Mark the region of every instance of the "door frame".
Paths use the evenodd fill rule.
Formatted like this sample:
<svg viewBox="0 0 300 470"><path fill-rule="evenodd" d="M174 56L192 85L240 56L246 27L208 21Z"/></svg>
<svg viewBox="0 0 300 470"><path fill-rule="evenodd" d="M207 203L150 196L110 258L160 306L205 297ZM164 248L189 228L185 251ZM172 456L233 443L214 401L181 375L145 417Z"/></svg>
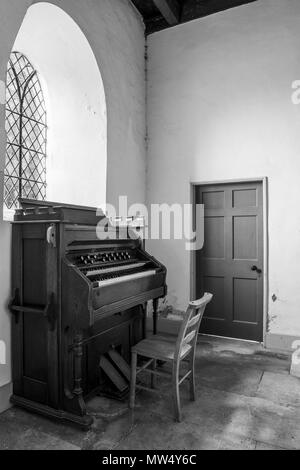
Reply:
<svg viewBox="0 0 300 470"><path fill-rule="evenodd" d="M269 245L268 222L268 177L259 177L255 178L222 180L208 181L190 181L190 200L193 208L195 207L196 195L196 187L215 185L253 183L262 183L263 197L263 260L264 264L263 283L263 346L266 347L266 339L268 318L269 296ZM190 251L190 298L195 300L196 290L196 251ZM193 209L193 222L192 220L193 227L195 226L194 213Z"/></svg>

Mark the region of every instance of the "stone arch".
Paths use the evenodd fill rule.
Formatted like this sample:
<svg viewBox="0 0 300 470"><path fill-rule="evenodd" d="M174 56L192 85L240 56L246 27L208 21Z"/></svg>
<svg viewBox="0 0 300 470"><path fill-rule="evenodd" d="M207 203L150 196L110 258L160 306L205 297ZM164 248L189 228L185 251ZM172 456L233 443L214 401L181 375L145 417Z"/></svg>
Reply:
<svg viewBox="0 0 300 470"><path fill-rule="evenodd" d="M70 15L63 9L50 2L36 2L28 8L16 38L12 49L21 50L39 71L47 99L49 119L48 176L48 184L47 199L70 203L96 206L103 205L106 199L107 151L107 114L105 92L102 78L95 55L84 33Z"/></svg>

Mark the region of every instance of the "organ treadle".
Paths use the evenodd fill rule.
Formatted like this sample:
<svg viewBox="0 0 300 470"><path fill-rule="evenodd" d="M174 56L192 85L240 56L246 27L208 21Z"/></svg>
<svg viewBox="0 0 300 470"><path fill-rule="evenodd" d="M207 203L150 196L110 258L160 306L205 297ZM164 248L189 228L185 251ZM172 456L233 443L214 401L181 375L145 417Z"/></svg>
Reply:
<svg viewBox="0 0 300 470"><path fill-rule="evenodd" d="M12 330L13 364L13 394L11 401L32 411L77 424L87 430L93 421L86 408L87 399L96 394L122 397L126 395L129 374L128 369L131 347L145 337L147 301L153 301L153 329L156 334L158 300L166 295L166 268L145 251L143 240L135 236L131 238L130 227L113 228L103 214L97 215L96 209L37 201L21 200L21 209L17 210L13 224L12 253L12 282L13 292L10 308L13 315ZM117 237L97 237L96 228L100 221L103 232Z"/></svg>

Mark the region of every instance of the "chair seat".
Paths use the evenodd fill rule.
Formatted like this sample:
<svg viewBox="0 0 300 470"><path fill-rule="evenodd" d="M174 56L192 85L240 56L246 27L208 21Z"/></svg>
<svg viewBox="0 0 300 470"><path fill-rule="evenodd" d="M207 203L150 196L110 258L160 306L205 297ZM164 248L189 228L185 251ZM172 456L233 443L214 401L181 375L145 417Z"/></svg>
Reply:
<svg viewBox="0 0 300 470"><path fill-rule="evenodd" d="M132 347L132 352L151 358L164 361L170 361L174 360L175 351L176 343L169 341L165 337L158 335L154 335L142 341ZM180 358L185 357L190 351L192 347L188 344L183 345Z"/></svg>

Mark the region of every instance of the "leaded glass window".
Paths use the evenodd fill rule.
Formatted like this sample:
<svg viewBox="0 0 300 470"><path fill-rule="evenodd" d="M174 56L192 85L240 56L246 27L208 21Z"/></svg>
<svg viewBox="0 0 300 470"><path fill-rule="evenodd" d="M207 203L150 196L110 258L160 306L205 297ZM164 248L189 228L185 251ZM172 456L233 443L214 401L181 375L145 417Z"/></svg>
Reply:
<svg viewBox="0 0 300 470"><path fill-rule="evenodd" d="M25 56L18 52L13 52L10 58L7 75L6 118L7 145L6 150L6 163L4 175L4 204L9 210L18 207L18 198L28 198L38 200L45 200L46 194L46 156L47 118L44 98L37 72Z"/></svg>

